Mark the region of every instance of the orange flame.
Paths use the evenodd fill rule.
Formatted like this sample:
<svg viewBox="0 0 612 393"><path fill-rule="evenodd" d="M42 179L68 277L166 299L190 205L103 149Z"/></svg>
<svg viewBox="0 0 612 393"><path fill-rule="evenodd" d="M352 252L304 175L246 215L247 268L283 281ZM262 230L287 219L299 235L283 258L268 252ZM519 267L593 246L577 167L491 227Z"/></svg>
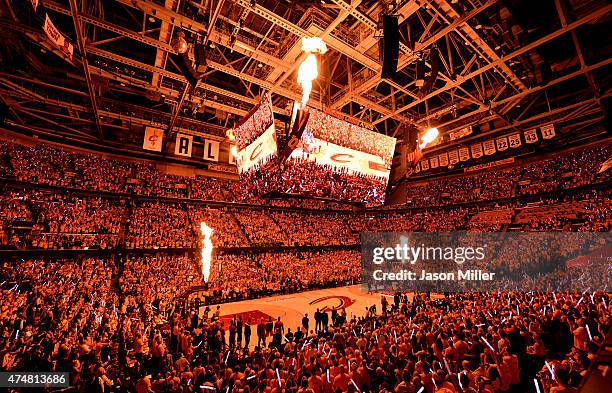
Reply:
<svg viewBox="0 0 612 393"><path fill-rule="evenodd" d="M208 226L205 222L201 222L200 226L200 230L202 235L202 247L201 251L202 265L202 274L205 282L209 282L208 281L210 274L211 261L212 257L213 246L211 238L212 237L213 229Z"/></svg>

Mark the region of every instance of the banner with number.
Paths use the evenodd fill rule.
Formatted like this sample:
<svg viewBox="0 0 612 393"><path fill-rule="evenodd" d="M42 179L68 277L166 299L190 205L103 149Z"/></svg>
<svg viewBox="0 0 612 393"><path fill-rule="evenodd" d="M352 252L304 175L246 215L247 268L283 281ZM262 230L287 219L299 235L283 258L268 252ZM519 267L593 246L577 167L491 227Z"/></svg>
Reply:
<svg viewBox="0 0 612 393"><path fill-rule="evenodd" d="M193 140L193 136L180 133L177 133L176 137L175 150L175 155L183 156L187 157L191 157L192 151Z"/></svg>
<svg viewBox="0 0 612 393"><path fill-rule="evenodd" d="M470 160L470 155L469 148L467 147L461 147L460 149L459 147L458 154L461 162Z"/></svg>
<svg viewBox="0 0 612 393"><path fill-rule="evenodd" d="M438 156L439 158L439 165L442 167L447 167L449 164L449 157L447 152L444 152Z"/></svg>
<svg viewBox="0 0 612 393"><path fill-rule="evenodd" d="M555 127L554 129L554 124L549 124L541 127L541 131L543 139L551 139L556 136Z"/></svg>
<svg viewBox="0 0 612 393"><path fill-rule="evenodd" d="M531 144L535 143L538 141L538 137L536 129L529 129L531 130L526 130L524 133L524 135L526 143Z"/></svg>
<svg viewBox="0 0 612 393"><path fill-rule="evenodd" d="M493 155L496 151L495 145L495 141L492 139L483 142L484 154L487 155Z"/></svg>
<svg viewBox="0 0 612 393"><path fill-rule="evenodd" d="M425 160L421 161L421 167L422 171L425 171L429 169L429 162L426 158Z"/></svg>
<svg viewBox="0 0 612 393"><path fill-rule="evenodd" d="M509 134L508 139L510 148L517 148L521 146L522 142L521 143L521 138L519 133L514 134L510 135Z"/></svg>
<svg viewBox="0 0 612 393"><path fill-rule="evenodd" d="M150 127L145 127L145 131L143 143L143 149L151 151L155 151L160 152L162 151L164 132L161 128Z"/></svg>
<svg viewBox="0 0 612 393"><path fill-rule="evenodd" d="M204 152L203 159L206 160L218 162L219 158L220 142L218 141L205 139L204 142Z"/></svg>
<svg viewBox="0 0 612 393"><path fill-rule="evenodd" d="M414 170L414 172L417 173L421 171L421 166L420 168L421 163L419 162L415 165Z"/></svg>
<svg viewBox="0 0 612 393"><path fill-rule="evenodd" d="M45 21L43 27L45 32L48 37L53 43L56 46L63 52L71 59L72 59L74 51L74 46L70 42L55 26L47 14L45 17Z"/></svg>
<svg viewBox="0 0 612 393"><path fill-rule="evenodd" d="M458 152L457 150L453 150L448 153L449 159L450 164L453 165L457 164L459 161L459 157Z"/></svg>
<svg viewBox="0 0 612 393"><path fill-rule="evenodd" d="M505 137L498 138L496 141L497 152L498 151L504 151L508 149L508 138L504 136Z"/></svg>
<svg viewBox="0 0 612 393"><path fill-rule="evenodd" d="M473 158L479 158L483 156L483 152L482 145L481 143L477 143L472 145L471 146L471 154Z"/></svg>

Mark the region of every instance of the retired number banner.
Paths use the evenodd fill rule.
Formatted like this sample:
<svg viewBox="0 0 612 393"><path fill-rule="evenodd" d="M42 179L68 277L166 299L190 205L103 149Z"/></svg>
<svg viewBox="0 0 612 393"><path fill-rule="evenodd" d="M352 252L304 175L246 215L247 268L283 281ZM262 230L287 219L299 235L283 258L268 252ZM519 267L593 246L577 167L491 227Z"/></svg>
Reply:
<svg viewBox="0 0 612 393"><path fill-rule="evenodd" d="M529 129L531 130L526 130L524 133L524 135L526 143L531 144L535 143L538 141L538 137L536 129Z"/></svg>
<svg viewBox="0 0 612 393"><path fill-rule="evenodd" d="M541 127L541 131L543 139L551 139L555 137L556 135L555 131L554 124L549 124Z"/></svg>
<svg viewBox="0 0 612 393"><path fill-rule="evenodd" d="M521 146L522 142L521 143L521 138L519 133L517 133L508 136L509 146L512 148L517 148Z"/></svg>

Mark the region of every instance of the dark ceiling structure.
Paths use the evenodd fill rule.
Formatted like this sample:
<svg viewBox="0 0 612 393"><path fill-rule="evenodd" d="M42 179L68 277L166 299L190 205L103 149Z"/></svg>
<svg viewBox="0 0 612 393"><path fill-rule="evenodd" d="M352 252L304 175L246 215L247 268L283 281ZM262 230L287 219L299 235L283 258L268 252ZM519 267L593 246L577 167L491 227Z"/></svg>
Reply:
<svg viewBox="0 0 612 393"><path fill-rule="evenodd" d="M296 82L297 68L304 58L299 38L312 35L323 39L329 49L319 62L320 73L308 105L340 112L345 116L372 125L376 131L401 138L405 126L421 129L436 125L443 135L470 125L476 132L520 128L542 121L555 122L571 133L602 123L609 105L612 46L610 42L612 6L605 0L408 0L400 1L349 0L303 1L277 0L39 0L56 26L75 45L72 59L49 41L29 0L2 0L0 20L1 40L0 97L6 129L103 147L137 147L142 144L143 126L151 125L165 128L168 141L176 131L219 138L253 106L262 92L271 91L275 111L281 120L286 118L293 101L300 99L301 91ZM391 79L381 79L378 22L383 13L399 15L400 52L397 75ZM206 43L207 67L201 81L192 88L175 62L172 42L182 31L188 43ZM439 73L425 89L417 86L418 63L424 64L426 75L431 73L433 54L439 58Z"/></svg>

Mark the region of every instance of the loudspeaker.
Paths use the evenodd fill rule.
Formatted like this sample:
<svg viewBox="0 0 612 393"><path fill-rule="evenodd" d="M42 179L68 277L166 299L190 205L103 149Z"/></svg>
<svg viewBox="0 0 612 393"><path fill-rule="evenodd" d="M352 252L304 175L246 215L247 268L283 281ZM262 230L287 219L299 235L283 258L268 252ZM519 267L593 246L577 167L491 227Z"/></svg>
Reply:
<svg viewBox="0 0 612 393"><path fill-rule="evenodd" d="M379 41L379 48L382 64L382 69L381 78L392 78L396 75L399 52L399 38L398 17L390 15L382 15L383 37Z"/></svg>
<svg viewBox="0 0 612 393"><path fill-rule="evenodd" d="M175 62L179 68L181 72L192 86L196 86L197 82L202 78L196 71L193 66L191 61L188 56L187 52L178 55L172 54L170 55Z"/></svg>
<svg viewBox="0 0 612 393"><path fill-rule="evenodd" d="M439 52L437 48L432 48L429 59L431 66L431 73L425 80L425 82L419 91L419 94L428 94L435 82L438 76L440 63Z"/></svg>
<svg viewBox="0 0 612 393"><path fill-rule="evenodd" d="M206 47L205 45L201 43L197 43L194 47L194 55L196 67L197 72L205 72L206 70L207 65L206 52Z"/></svg>

